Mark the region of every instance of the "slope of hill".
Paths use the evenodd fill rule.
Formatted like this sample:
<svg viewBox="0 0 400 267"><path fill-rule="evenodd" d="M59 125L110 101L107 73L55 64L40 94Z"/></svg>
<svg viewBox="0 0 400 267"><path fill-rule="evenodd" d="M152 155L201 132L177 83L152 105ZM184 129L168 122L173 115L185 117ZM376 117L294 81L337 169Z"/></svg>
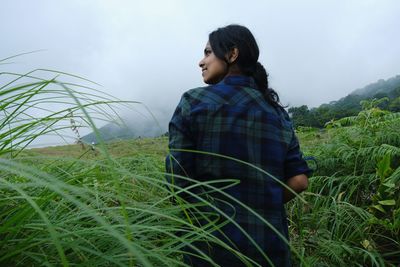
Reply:
<svg viewBox="0 0 400 267"><path fill-rule="evenodd" d="M354 90L350 95L359 95L365 97L372 97L377 94L387 94L391 93L395 89L400 87L400 75L395 76L386 80L382 79L381 79L374 83L372 83L362 88Z"/></svg>
<svg viewBox="0 0 400 267"><path fill-rule="evenodd" d="M354 116L363 109L360 102L364 100L388 98L379 105L380 108L396 112L400 111L400 75L396 76L386 80L381 79L374 83L368 85L363 88L354 91L345 97L342 98L337 101L333 101L328 104L323 104L318 107L309 109L308 106L304 105L299 107L291 107L288 111L293 121L295 126L299 126L316 127L320 128L333 119L338 119L349 116Z"/></svg>
<svg viewBox="0 0 400 267"><path fill-rule="evenodd" d="M136 137L136 135L134 131L128 127L126 126L121 126L110 123L98 129L101 136L104 141L115 140L127 139ZM91 133L82 137L82 140L87 143L98 143L98 141L94 132Z"/></svg>
<svg viewBox="0 0 400 267"><path fill-rule="evenodd" d="M135 119L131 121L125 119L126 124L109 123L104 126L99 128L99 133L103 141L122 140L143 137L154 137L161 136L165 132L155 119L146 119L144 118L139 120ZM86 143L99 143L94 132L89 134L82 137L82 141Z"/></svg>

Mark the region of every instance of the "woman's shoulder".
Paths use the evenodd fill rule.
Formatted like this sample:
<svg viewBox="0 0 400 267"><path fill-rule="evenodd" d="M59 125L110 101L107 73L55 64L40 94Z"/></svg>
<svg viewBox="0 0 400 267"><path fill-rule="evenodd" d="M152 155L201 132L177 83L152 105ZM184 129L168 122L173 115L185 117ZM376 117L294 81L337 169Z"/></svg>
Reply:
<svg viewBox="0 0 400 267"><path fill-rule="evenodd" d="M201 102L212 102L218 98L218 93L215 89L213 85L208 85L210 86L198 87L187 90L183 95L182 98L186 100L186 101L198 103Z"/></svg>
<svg viewBox="0 0 400 267"><path fill-rule="evenodd" d="M203 94L208 90L210 86L202 86L204 87L200 87L192 88L186 91L183 95L185 96L189 96L194 97L199 96Z"/></svg>

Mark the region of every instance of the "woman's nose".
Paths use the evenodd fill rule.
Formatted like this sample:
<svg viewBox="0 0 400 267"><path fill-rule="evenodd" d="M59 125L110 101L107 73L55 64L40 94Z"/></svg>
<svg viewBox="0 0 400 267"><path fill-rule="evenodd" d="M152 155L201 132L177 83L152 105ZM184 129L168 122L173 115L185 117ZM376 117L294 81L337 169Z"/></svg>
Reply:
<svg viewBox="0 0 400 267"><path fill-rule="evenodd" d="M201 69L204 65L204 59L202 59L198 64Z"/></svg>

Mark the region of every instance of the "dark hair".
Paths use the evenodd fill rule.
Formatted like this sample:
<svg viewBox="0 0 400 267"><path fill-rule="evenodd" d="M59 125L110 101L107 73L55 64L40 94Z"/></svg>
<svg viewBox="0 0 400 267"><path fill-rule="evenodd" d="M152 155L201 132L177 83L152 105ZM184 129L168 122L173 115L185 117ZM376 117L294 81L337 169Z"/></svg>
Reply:
<svg viewBox="0 0 400 267"><path fill-rule="evenodd" d="M222 60L224 60L229 67L230 63L226 60L226 54L230 52L235 47L239 50L239 54L236 63L240 69L245 75L253 77L257 85L257 89L261 91L267 102L276 107L282 107L281 103L280 103L278 94L271 88L269 88L268 81L268 74L262 64L258 62L259 54L259 49L256 41L250 30L243 26L233 24L217 29L209 34L209 41L212 49L215 55Z"/></svg>

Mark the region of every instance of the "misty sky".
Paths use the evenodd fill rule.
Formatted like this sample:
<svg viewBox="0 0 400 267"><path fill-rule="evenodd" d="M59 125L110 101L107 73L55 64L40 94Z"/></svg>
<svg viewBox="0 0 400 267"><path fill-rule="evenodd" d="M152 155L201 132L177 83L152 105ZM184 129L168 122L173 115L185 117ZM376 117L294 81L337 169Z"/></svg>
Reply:
<svg viewBox="0 0 400 267"><path fill-rule="evenodd" d="M151 109L165 127L183 92L191 88L203 86L200 69L198 65L209 33L218 27L233 23L245 25L254 33L260 48L260 60L270 74L270 84L280 95L283 104L294 106L305 104L312 107L338 99L357 89L382 78L387 79L400 73L400 1L339 0L335 1L208 1L143 1L96 1L92 0L44 1L0 0L0 59L23 52L44 49L44 51L13 59L14 64L1 66L1 70L24 72L36 68L46 68L55 69L83 76L102 85L102 90L124 100L142 101Z"/></svg>

